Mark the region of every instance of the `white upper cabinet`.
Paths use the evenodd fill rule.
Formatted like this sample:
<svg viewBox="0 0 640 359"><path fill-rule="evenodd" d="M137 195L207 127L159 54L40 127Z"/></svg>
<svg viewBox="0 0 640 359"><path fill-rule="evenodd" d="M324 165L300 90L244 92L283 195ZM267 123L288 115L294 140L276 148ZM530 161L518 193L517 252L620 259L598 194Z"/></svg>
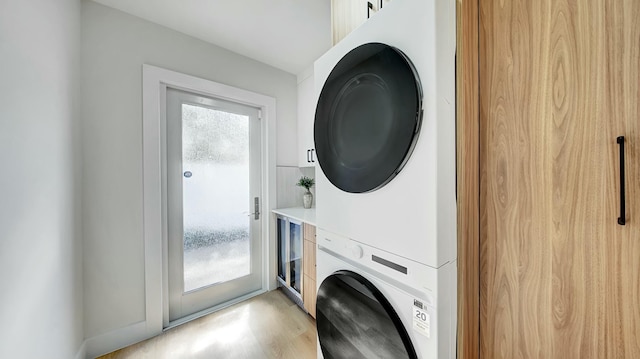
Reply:
<svg viewBox="0 0 640 359"><path fill-rule="evenodd" d="M313 130L317 99L315 93L314 84L313 67L298 84L298 159L299 167L314 167L317 162L314 143Z"/></svg>

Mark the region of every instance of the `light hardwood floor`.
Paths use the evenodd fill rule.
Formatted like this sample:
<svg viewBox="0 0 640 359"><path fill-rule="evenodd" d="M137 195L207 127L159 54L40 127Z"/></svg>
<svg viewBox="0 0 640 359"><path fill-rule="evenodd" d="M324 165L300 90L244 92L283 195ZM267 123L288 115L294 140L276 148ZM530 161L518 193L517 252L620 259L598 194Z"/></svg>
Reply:
<svg viewBox="0 0 640 359"><path fill-rule="evenodd" d="M101 359L144 358L198 358L233 359L288 358L297 359L316 358L316 328L314 320L286 297L279 289L261 295L220 311L195 320L167 331L158 336L101 357Z"/></svg>

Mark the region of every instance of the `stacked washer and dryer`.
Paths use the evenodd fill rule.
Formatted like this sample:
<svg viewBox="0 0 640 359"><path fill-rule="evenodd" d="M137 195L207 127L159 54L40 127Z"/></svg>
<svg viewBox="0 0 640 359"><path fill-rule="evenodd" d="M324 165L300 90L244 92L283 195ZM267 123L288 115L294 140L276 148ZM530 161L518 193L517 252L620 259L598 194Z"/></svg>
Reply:
<svg viewBox="0 0 640 359"><path fill-rule="evenodd" d="M318 101L314 126L314 136L319 170L317 174L317 300L318 358L456 358L456 259L455 94L455 0L393 0L316 61L314 67Z"/></svg>

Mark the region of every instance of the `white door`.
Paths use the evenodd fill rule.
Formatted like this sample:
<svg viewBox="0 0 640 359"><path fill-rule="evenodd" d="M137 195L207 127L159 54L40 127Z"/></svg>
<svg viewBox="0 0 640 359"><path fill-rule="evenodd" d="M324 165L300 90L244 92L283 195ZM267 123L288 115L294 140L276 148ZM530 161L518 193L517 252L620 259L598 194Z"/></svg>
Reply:
<svg viewBox="0 0 640 359"><path fill-rule="evenodd" d="M169 296L168 320L171 322L262 289L262 245L260 205L261 199L261 164L260 160L261 138L258 109L240 104L168 88L166 94L167 151L168 283Z"/></svg>

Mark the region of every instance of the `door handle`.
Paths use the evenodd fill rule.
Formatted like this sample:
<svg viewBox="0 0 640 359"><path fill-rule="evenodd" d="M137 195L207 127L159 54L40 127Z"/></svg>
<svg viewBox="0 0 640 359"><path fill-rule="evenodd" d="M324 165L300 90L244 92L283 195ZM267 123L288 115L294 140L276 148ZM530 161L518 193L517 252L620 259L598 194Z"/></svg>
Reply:
<svg viewBox="0 0 640 359"><path fill-rule="evenodd" d="M254 214L254 219L256 220L260 219L259 200L259 197L255 197L254 200L254 211L253 216Z"/></svg>
<svg viewBox="0 0 640 359"><path fill-rule="evenodd" d="M620 217L618 217L618 225L626 225L625 200L625 161L624 146L625 140L624 136L617 137L617 142L619 146L620 174Z"/></svg>
<svg viewBox="0 0 640 359"><path fill-rule="evenodd" d="M190 171L185 171L183 174L183 175L185 178L189 178L192 177L192 172Z"/></svg>

